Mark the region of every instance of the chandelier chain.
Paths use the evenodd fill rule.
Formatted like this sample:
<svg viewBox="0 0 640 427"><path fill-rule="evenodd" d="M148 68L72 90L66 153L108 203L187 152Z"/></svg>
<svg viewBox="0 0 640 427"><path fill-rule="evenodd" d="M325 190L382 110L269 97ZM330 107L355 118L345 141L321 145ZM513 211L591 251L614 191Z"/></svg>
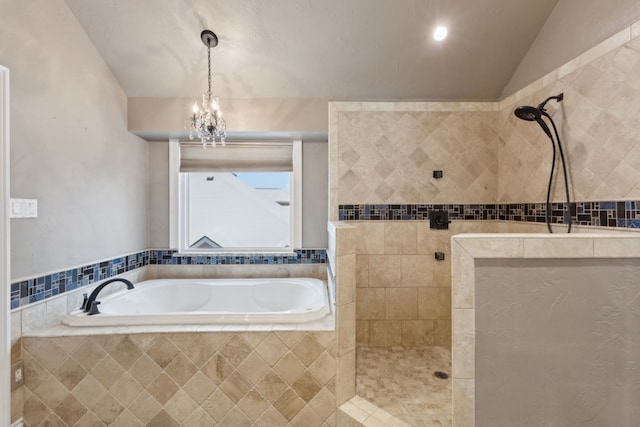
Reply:
<svg viewBox="0 0 640 427"><path fill-rule="evenodd" d="M207 52L208 50L208 91L209 99L211 96L211 64L210 43L209 41L207 48L208 47Z"/></svg>

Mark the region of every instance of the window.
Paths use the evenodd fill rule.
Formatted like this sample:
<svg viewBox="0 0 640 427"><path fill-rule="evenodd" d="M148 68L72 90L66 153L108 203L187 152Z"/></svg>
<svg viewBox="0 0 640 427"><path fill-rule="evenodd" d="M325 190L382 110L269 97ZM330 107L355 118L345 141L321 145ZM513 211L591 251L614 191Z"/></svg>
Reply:
<svg viewBox="0 0 640 427"><path fill-rule="evenodd" d="M249 252L290 252L300 247L301 225L301 142L275 143L236 143L221 147L203 149L200 145L182 144L172 141L170 159L175 177L172 187L172 194L171 237L171 246L184 253Z"/></svg>

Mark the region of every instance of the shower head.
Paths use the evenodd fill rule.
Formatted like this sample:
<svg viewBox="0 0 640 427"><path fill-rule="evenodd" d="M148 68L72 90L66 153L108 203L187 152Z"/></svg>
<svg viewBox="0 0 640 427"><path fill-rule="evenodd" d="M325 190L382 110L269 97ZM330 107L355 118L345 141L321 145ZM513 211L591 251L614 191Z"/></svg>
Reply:
<svg viewBox="0 0 640 427"><path fill-rule="evenodd" d="M543 110L532 106L521 106L516 108L514 112L515 116L522 120L529 121L536 121L544 131L553 141L551 133L546 123L542 120Z"/></svg>
<svg viewBox="0 0 640 427"><path fill-rule="evenodd" d="M526 121L538 121L541 117L541 113L540 109L532 106L520 106L515 109L514 114L519 118Z"/></svg>

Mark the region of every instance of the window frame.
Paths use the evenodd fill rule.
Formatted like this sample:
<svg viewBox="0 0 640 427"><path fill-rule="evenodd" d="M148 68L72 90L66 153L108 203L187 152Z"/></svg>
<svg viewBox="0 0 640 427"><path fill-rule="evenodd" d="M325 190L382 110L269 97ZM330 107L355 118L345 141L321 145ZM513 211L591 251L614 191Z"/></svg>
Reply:
<svg viewBox="0 0 640 427"><path fill-rule="evenodd" d="M188 246L187 232L188 228L188 205L187 201L188 187L188 180L185 173L180 173L180 143L178 139L170 139L169 144L169 202L170 206L169 217L169 235L170 248L177 249L178 254L191 255L213 255L226 254L273 253L292 254L303 246L301 241L302 233L302 140L289 141L292 145L292 171L290 181L290 244L289 248L274 247L211 248L213 249L192 248ZM226 147L220 146L208 149L223 150Z"/></svg>

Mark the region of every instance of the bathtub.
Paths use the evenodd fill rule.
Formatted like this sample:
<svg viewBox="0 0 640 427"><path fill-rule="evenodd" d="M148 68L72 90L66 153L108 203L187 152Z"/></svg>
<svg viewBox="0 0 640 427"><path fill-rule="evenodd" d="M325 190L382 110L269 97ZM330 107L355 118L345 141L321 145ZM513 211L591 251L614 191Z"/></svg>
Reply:
<svg viewBox="0 0 640 427"><path fill-rule="evenodd" d="M71 326L125 326L148 325L213 324L259 324L304 323L322 319L330 313L329 301L325 281L309 278L277 278L273 279L165 279L151 280L137 283L134 290L125 290L97 299L102 303L98 306L100 314L90 316L80 310L73 311L63 320L64 324Z"/></svg>

